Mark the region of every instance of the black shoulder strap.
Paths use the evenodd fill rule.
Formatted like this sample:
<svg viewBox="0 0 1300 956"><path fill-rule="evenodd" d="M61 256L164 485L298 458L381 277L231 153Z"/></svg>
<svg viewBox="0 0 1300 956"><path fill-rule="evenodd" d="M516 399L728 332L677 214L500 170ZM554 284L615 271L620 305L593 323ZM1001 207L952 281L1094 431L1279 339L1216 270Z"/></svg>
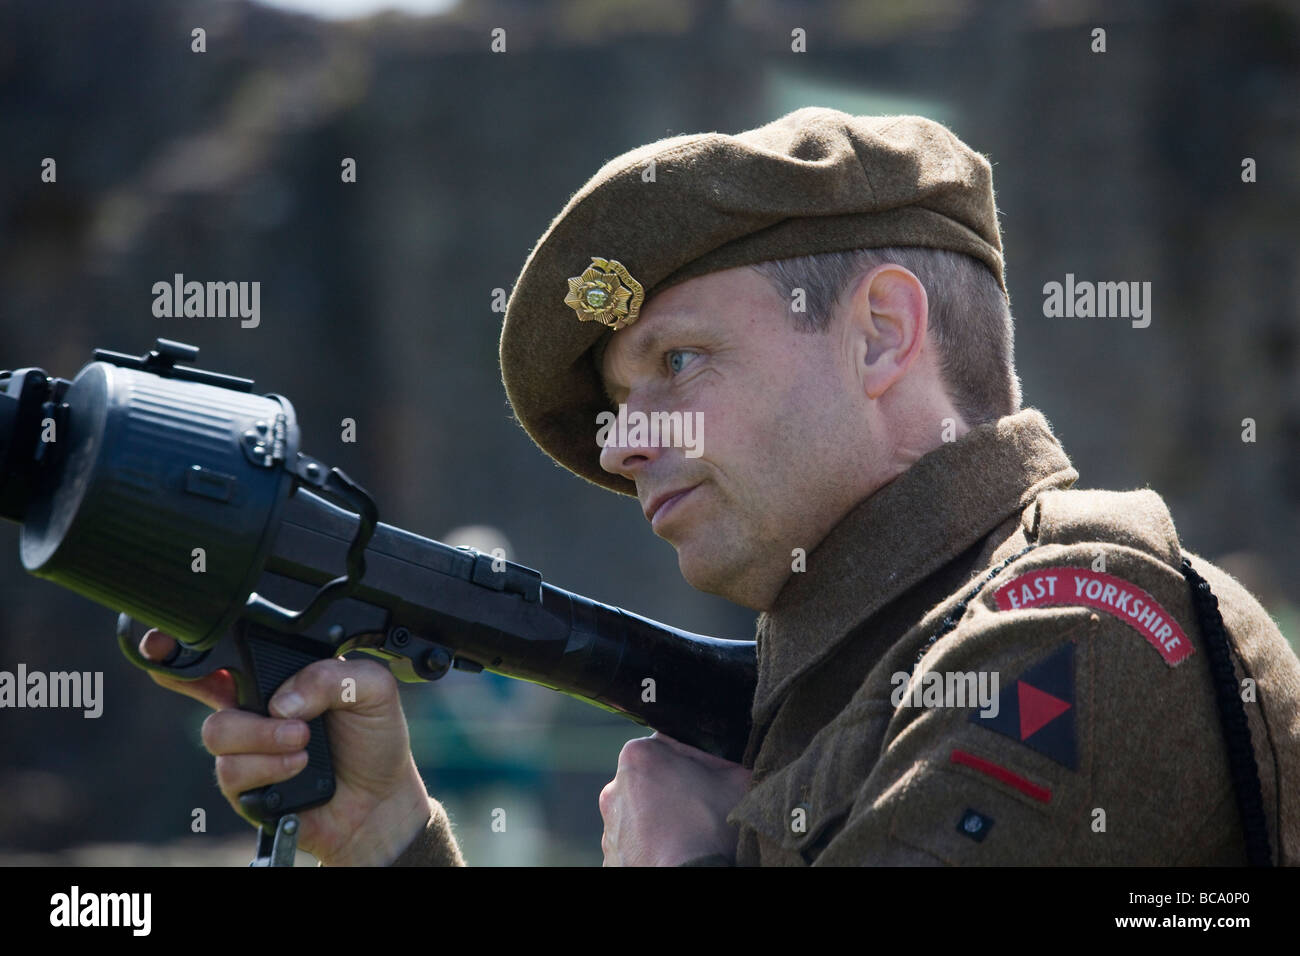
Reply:
<svg viewBox="0 0 1300 956"><path fill-rule="evenodd" d="M1253 866L1272 866L1272 858L1263 804L1259 772L1243 702L1240 698L1230 650L1229 637L1218 608L1218 602L1209 585L1192 567L1187 558L1182 558L1182 571L1191 586L1200 629L1205 639L1220 717L1228 749L1229 765L1245 836L1248 863Z"/></svg>

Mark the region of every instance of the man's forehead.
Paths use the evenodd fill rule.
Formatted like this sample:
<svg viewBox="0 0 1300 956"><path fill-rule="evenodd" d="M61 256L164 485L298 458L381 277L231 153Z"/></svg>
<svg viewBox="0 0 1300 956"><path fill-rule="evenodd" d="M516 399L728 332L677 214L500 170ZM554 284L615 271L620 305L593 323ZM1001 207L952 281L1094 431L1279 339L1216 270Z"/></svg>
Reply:
<svg viewBox="0 0 1300 956"><path fill-rule="evenodd" d="M632 355L644 350L646 342L656 340L675 330L695 325L702 320L705 312L698 304L689 299L684 299L674 302L662 302L657 308L649 307L642 310L641 319L632 327L609 333L602 339L606 354L614 354L619 356Z"/></svg>
<svg viewBox="0 0 1300 956"><path fill-rule="evenodd" d="M783 300L771 284L752 267L744 266L706 274L665 289L646 301L635 324L623 329L606 333L592 348L593 359L607 396L613 388L623 386L612 373L614 362L639 363L661 349L664 338L706 331L724 336L732 315L750 315L757 311L777 313L783 308Z"/></svg>
<svg viewBox="0 0 1300 956"><path fill-rule="evenodd" d="M639 321L632 327L607 333L592 347L595 366L607 393L619 383L613 369L616 362L637 362L655 349L657 343L666 336L698 326L704 319L704 311L688 298L669 297L667 293L650 301L643 307Z"/></svg>

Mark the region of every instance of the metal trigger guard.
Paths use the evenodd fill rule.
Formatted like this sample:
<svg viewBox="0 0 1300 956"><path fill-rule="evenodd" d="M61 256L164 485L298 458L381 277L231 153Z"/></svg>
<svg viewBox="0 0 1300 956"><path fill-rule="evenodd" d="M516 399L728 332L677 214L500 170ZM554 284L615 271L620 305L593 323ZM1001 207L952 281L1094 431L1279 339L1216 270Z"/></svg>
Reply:
<svg viewBox="0 0 1300 956"><path fill-rule="evenodd" d="M311 626L334 600L347 596L354 590L364 576L366 568L364 554L378 521L378 508L367 492L338 468L326 468L322 463L302 453L298 453L295 463L287 468L299 482L310 486L324 496L354 511L360 520L346 557L346 574L323 584L305 607L295 612L277 605L254 592L246 600L245 609L247 618L273 630L299 632Z"/></svg>
<svg viewBox="0 0 1300 956"><path fill-rule="evenodd" d="M199 668L211 655L211 650L197 651L178 641L172 653L163 661L152 661L141 654L138 647L138 641L133 629L134 621L127 613L120 613L117 620L116 635L120 650L129 661L142 669L182 680L196 680L206 676L215 670L230 666L226 663L214 661L207 668Z"/></svg>

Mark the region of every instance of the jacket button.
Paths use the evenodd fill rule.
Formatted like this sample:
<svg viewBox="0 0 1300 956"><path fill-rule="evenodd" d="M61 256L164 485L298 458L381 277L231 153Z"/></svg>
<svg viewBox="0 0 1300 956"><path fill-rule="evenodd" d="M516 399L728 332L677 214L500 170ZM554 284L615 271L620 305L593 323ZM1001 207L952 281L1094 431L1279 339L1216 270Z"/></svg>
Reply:
<svg viewBox="0 0 1300 956"><path fill-rule="evenodd" d="M957 830L977 842L983 842L994 822L991 818L972 809L967 809L958 824Z"/></svg>

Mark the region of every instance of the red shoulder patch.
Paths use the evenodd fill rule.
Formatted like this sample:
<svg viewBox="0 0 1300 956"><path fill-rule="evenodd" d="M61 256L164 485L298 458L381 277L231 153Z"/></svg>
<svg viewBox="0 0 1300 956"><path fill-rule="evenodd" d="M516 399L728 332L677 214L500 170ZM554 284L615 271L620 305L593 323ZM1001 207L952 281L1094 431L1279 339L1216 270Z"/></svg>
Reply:
<svg viewBox="0 0 1300 956"><path fill-rule="evenodd" d="M995 591L995 599L999 610L1015 610L1046 606L1069 605L1085 605L1106 612L1134 628L1159 652L1168 665L1175 666L1193 653L1195 649L1175 619L1146 591L1115 576L1085 568L1060 566L1039 569L1017 576Z"/></svg>

